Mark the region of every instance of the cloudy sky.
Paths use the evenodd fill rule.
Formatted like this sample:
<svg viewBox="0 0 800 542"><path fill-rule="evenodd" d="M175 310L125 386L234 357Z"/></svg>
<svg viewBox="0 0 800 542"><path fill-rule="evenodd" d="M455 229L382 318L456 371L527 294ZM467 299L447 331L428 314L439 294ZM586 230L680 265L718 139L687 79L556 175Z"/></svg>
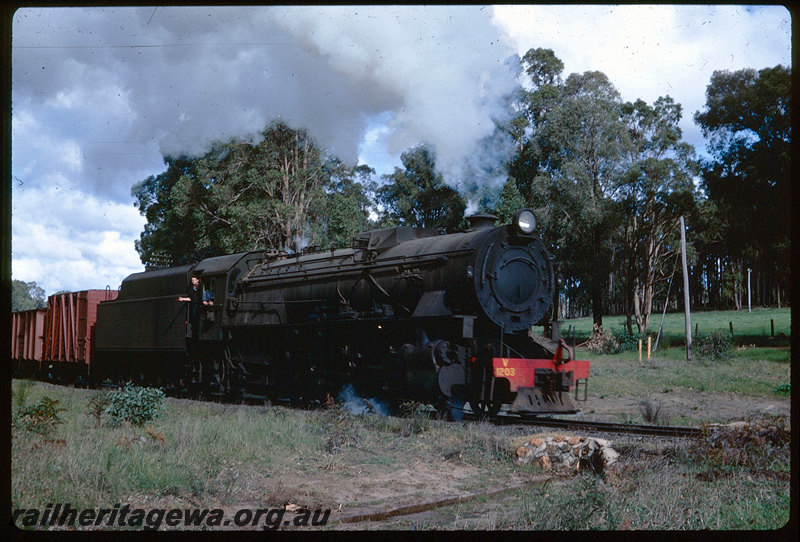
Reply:
<svg viewBox="0 0 800 542"><path fill-rule="evenodd" d="M499 98L516 84L508 60L535 47L551 48L565 64L564 76L589 70L604 71L626 101L641 98L650 103L667 93L684 106L683 137L702 153L706 145L691 116L705 104L705 88L714 70L757 69L791 63L791 18L785 7L705 6L592 6L286 7L211 8L203 7L67 8L25 8L14 13L12 33L12 278L39 283L48 295L60 290L118 287L124 276L144 269L133 246L146 223L132 203L131 185L164 170L163 154L202 153L210 141L251 136L278 116L294 127L306 127L318 143L346 161L366 163L382 174L399 165L399 153L423 141L432 146L448 183L459 184L462 166L475 157L477 141L491 132Z"/></svg>

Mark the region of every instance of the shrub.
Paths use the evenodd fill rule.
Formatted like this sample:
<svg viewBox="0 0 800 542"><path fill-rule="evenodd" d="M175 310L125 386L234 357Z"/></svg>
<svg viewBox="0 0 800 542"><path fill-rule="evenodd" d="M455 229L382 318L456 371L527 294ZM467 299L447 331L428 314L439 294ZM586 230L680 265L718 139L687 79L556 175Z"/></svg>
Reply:
<svg viewBox="0 0 800 542"><path fill-rule="evenodd" d="M141 426L159 416L163 413L164 407L163 402L164 394L162 390L154 388L139 387L129 383L123 388L110 393L108 397L109 403L104 412L111 416L110 424L114 426L119 425L122 421L126 421L135 426Z"/></svg>
<svg viewBox="0 0 800 542"><path fill-rule="evenodd" d="M593 324L592 334L585 344L586 348L590 351L596 353L615 353L616 344L613 339L609 330L601 327L596 324Z"/></svg>
<svg viewBox="0 0 800 542"><path fill-rule="evenodd" d="M29 380L20 380L18 384L15 389L12 389L12 396L14 405L18 408L23 408L29 395L29 392L33 384L33 382Z"/></svg>
<svg viewBox="0 0 800 542"><path fill-rule="evenodd" d="M729 333L725 330L719 329L704 337L697 341L696 350L700 358L715 360L721 360L728 359L731 355L730 351L732 347L732 339Z"/></svg>
<svg viewBox="0 0 800 542"><path fill-rule="evenodd" d="M99 395L96 395L91 398L87 405L87 414L91 416L95 419L96 426L99 427L101 423L101 418L110 404L109 398L107 394L103 394Z"/></svg>
<svg viewBox="0 0 800 542"><path fill-rule="evenodd" d="M16 411L12 419L12 428L25 430L42 435L46 435L53 431L56 425L64 423L58 413L67 409L57 407L59 400L53 400L46 396L44 396L37 405L20 408Z"/></svg>
<svg viewBox="0 0 800 542"><path fill-rule="evenodd" d="M669 417L663 412L661 403L648 400L640 402L639 404L643 419L647 423L658 425L665 425L669 423Z"/></svg>
<svg viewBox="0 0 800 542"><path fill-rule="evenodd" d="M777 395L782 395L787 396L791 395L791 387L790 383L786 383L776 387L773 392Z"/></svg>
<svg viewBox="0 0 800 542"><path fill-rule="evenodd" d="M601 334L597 334L598 349L594 350L604 354L615 354L626 351L638 351L640 338L645 346L647 339L647 334L641 334L631 333L624 327L621 328L612 328L610 330L603 330Z"/></svg>
<svg viewBox="0 0 800 542"><path fill-rule="evenodd" d="M638 342L642 336L628 332L626 328L615 328L611 330L612 338L613 342L616 343L616 351L610 353L617 353L625 351L634 351L638 350Z"/></svg>

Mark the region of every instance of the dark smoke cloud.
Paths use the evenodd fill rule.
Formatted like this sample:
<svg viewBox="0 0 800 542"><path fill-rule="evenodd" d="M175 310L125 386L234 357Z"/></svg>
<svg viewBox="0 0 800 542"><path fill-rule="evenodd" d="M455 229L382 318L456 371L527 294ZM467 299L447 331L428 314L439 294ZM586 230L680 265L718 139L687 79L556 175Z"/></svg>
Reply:
<svg viewBox="0 0 800 542"><path fill-rule="evenodd" d="M430 144L451 181L456 182L461 162L475 153L476 141L492 132L500 97L513 87L514 78L504 61L514 53L499 41L499 31L491 24L489 10L478 7L357 7L275 7L211 8L202 7L29 9L18 11L14 19L13 98L19 128L46 117L46 132L54 140L71 142L71 153L60 153L61 166L96 192L120 201L128 197L131 184L161 169L159 154L201 154L211 141L236 137L251 138L271 120L280 117L292 125L307 128L319 143L347 162L355 163L367 128L380 114L389 120L384 143L395 154L422 142ZM15 161L28 166L38 158L22 150ZM35 110L40 114L26 122L25 112Z"/></svg>

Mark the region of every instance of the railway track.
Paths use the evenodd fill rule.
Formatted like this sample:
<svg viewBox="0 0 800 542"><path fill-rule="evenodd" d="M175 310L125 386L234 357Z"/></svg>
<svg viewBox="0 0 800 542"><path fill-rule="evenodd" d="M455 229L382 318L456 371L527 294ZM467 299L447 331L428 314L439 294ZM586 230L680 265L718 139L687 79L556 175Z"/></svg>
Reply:
<svg viewBox="0 0 800 542"><path fill-rule="evenodd" d="M511 424L568 429L587 429L604 432L647 435L652 436L683 437L699 437L703 432L702 428L679 426L643 425L622 423L602 422L531 416L523 416L507 414L501 414L492 418L492 422L505 425Z"/></svg>
<svg viewBox="0 0 800 542"><path fill-rule="evenodd" d="M491 422L503 425L523 425L564 429L581 429L602 432L669 437L700 437L704 431L697 427L653 425L645 425L556 418L533 415L522 415L503 413L490 418ZM464 420L474 420L478 419L468 410L462 414ZM74 386L63 382L47 381L52 384L70 387ZM116 388L119 386L111 385L110 387Z"/></svg>

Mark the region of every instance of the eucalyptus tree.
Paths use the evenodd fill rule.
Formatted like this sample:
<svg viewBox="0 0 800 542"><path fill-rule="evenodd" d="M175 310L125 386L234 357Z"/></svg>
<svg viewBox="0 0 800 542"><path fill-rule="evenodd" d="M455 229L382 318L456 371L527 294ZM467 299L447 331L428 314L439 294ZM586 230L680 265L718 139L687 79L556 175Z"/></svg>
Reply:
<svg viewBox="0 0 800 542"><path fill-rule="evenodd" d="M196 232L200 229L202 220L199 215L183 213L178 208L177 197L178 191L172 191L183 177L191 177L195 176L196 159L184 156L168 156L163 157L167 170L157 175L153 175L133 185L131 193L140 212L147 220L139 239L135 241L135 248L146 267L158 267L188 262L195 251L203 245L203 240L199 239Z"/></svg>
<svg viewBox="0 0 800 542"><path fill-rule="evenodd" d="M141 213L149 219L136 247L144 263L149 265L174 264L196 260L202 247L216 247L210 252L223 253L265 249L295 249L298 245L307 243L311 233L308 222L315 201L326 197L325 188L331 181L331 158L317 146L305 130L292 128L281 122L273 122L262 131L256 143L237 139L214 143L209 151L199 157L166 158L167 171L138 183L132 189Z"/></svg>
<svg viewBox="0 0 800 542"><path fill-rule="evenodd" d="M376 171L367 165L347 166L339 160L331 160L326 167L330 175L330 182L325 186L324 197L314 199L309 212L311 243L324 247L332 246L340 248L349 246L355 234L374 227L371 217L377 214L372 197L376 187L375 182L371 180Z"/></svg>
<svg viewBox="0 0 800 542"><path fill-rule="evenodd" d="M508 165L509 176L514 178L522 197L529 202L535 199L534 179L542 174L548 163L548 159L553 149L548 139L542 136L549 114L557 105L560 98L563 84L561 76L564 66L551 49L538 48L527 51L520 60L526 83L525 87L521 86L511 97L510 107L514 114L504 129L515 139L517 153Z"/></svg>
<svg viewBox="0 0 800 542"><path fill-rule="evenodd" d="M612 237L619 220L614 200L624 169L624 158L630 144L629 137L621 118L622 102L618 92L602 72L590 71L583 74L571 74L560 89L558 100L548 112L538 137L547 144L547 160L541 163L542 171L534 180L534 197L547 207L548 237L556 246L556 259L561 262L560 272L571 286L568 293L573 299L589 301L595 326L601 327L613 251Z"/></svg>
<svg viewBox="0 0 800 542"><path fill-rule="evenodd" d="M455 189L445 184L442 175L436 172L435 154L423 144L401 154L401 161L404 168L395 168L393 173L382 176L385 183L376 190L376 198L383 208L382 217L383 223L416 227L441 228L451 231L459 229L463 224L466 201Z"/></svg>
<svg viewBox="0 0 800 542"><path fill-rule="evenodd" d="M640 335L648 331L657 281L666 279L673 266L662 264L671 259L679 248L676 244L678 234L679 217L693 212L695 204L695 192L693 179L699 171L693 147L682 140L682 132L679 126L682 108L670 96L658 98L651 107L641 99L623 104L622 113L627 127L630 144L627 149L627 168L620 180L617 197L623 217L618 248L618 264L622 270L628 331L632 333L632 318L634 315Z"/></svg>
<svg viewBox="0 0 800 542"><path fill-rule="evenodd" d="M706 102L704 110L695 113L694 118L709 141L707 148L712 158L703 163L703 187L709 199L715 203L723 218L724 239L729 259L730 274L738 278L735 298L741 297L742 276L748 267L756 272L757 293L772 291L777 301L791 282L789 278L791 153L791 69L779 65L759 70L715 71L706 90Z"/></svg>
<svg viewBox="0 0 800 542"><path fill-rule="evenodd" d="M507 224L511 222L516 212L525 207L525 202L513 178L509 178L504 184L500 192L498 204L494 212L498 217L501 223Z"/></svg>
<svg viewBox="0 0 800 542"><path fill-rule="evenodd" d="M14 279L12 280L11 297L11 308L12 312L23 311L35 309L45 308L47 304L44 289L37 285L36 281L26 282Z"/></svg>

